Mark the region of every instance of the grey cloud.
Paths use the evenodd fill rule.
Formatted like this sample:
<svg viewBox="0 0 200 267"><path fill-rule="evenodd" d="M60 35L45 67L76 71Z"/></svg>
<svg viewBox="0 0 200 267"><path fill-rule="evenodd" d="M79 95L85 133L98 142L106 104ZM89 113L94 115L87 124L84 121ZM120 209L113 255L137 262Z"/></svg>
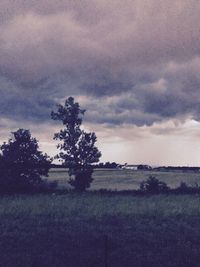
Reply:
<svg viewBox="0 0 200 267"><path fill-rule="evenodd" d="M18 87L7 79L1 77L0 80L1 85L0 90L1 97L0 100L0 107L1 117L3 117L14 120L21 120L26 121L39 122L44 121L50 118L50 113L53 105L56 102L52 100L45 91L35 91L37 92L27 90Z"/></svg>
<svg viewBox="0 0 200 267"><path fill-rule="evenodd" d="M0 72L1 76L0 83L1 96L0 103L0 109L2 116L22 120L45 121L49 120L49 114L55 103L70 95L88 97L88 102L84 103L88 109L87 120L91 122L105 123L109 125L116 125L125 123L139 126L146 125L172 118L182 119L189 116L199 121L200 81L199 77L200 65L200 25L199 21L200 3L195 0L177 0L172 3L168 0L163 2L157 0L147 1L126 0L122 1L97 1L93 0L79 1L52 1L48 0L34 1L20 1L2 0L0 4L0 15L2 19L0 23Z"/></svg>

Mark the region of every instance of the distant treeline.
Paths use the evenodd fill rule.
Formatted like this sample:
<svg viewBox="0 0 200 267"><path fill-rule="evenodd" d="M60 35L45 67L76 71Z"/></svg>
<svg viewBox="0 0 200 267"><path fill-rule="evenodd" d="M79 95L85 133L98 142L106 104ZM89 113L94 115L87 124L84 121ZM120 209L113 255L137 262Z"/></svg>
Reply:
<svg viewBox="0 0 200 267"><path fill-rule="evenodd" d="M200 171L200 167L196 167L180 166L168 166L152 167L149 165L145 165L141 164L134 168L137 170L142 170L151 171L149 170L156 171L173 171L194 172L198 172ZM117 162L104 162L106 163L101 163L93 165L95 167L93 168L112 169L118 168L116 169L124 168L131 169L131 167L129 165L125 164L126 165L115 163ZM51 168L59 168L68 167L59 164L51 164Z"/></svg>
<svg viewBox="0 0 200 267"><path fill-rule="evenodd" d="M198 172L200 171L200 167L196 167L182 166L164 166L156 167L152 167L148 165L138 165L137 168L137 170L145 170L162 171L181 171L188 172L186 171Z"/></svg>
<svg viewBox="0 0 200 267"><path fill-rule="evenodd" d="M106 169L104 168L109 169L118 168L122 168L123 165L121 164L119 164L115 162L108 162L104 163L94 164L92 166L95 168L101 168ZM68 167L63 165L58 164L51 164L51 168L59 168Z"/></svg>
<svg viewBox="0 0 200 267"><path fill-rule="evenodd" d="M97 168L105 168L109 169L110 167L110 169L115 168L120 168L124 165L119 164L115 162L105 162L107 163L103 163L95 164L94 167Z"/></svg>
<svg viewBox="0 0 200 267"><path fill-rule="evenodd" d="M189 171L198 172L200 171L200 167L195 167L179 166L175 166L177 167L171 166L166 166L168 167L163 166L161 167L152 168L152 170L163 171Z"/></svg>

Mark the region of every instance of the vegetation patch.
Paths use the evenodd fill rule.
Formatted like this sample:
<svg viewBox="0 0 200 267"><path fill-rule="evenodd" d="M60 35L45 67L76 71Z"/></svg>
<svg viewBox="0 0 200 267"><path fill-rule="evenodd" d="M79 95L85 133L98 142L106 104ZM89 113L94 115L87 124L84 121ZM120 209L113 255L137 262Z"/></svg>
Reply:
<svg viewBox="0 0 200 267"><path fill-rule="evenodd" d="M170 267L174 266L185 267L191 266L198 267L200 256L200 223L199 219L200 213L200 201L198 196L192 195L156 195L150 196L112 195L89 192L80 194L74 192L63 195L42 195L28 196L24 195L1 197L0 202L0 247L1 251L0 266L25 266L63 266L78 267L93 266L98 267L105 266L105 250L107 246L107 263L109 267L133 266L140 267L147 266Z"/></svg>

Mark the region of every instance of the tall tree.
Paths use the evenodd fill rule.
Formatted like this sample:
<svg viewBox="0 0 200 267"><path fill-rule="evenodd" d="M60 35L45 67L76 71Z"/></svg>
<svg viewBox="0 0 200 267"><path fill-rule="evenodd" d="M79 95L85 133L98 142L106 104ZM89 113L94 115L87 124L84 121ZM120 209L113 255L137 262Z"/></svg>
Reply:
<svg viewBox="0 0 200 267"><path fill-rule="evenodd" d="M81 109L78 103L75 102L73 97L69 97L65 102L64 106L62 105L57 105L57 112L52 111L51 115L52 119L56 120L60 120L64 126L64 129L61 129L60 132L54 135L54 139L62 141L58 145L60 152L56 157L62 161L64 165L68 168L68 172L70 177L69 184L73 186L75 190L81 192L90 187L90 185L93 180L92 176L93 170L93 165L91 164L98 162L101 155L98 149L95 145L97 138L94 132L90 133L86 133L81 127L82 123L82 118L86 110Z"/></svg>
<svg viewBox="0 0 200 267"><path fill-rule="evenodd" d="M42 153L39 149L38 142L35 138L31 137L30 130L20 129L12 133L13 137L6 142L8 143L4 142L0 147L1 154L0 155L0 192L10 192L14 193L19 192L28 192L37 190L43 183L41 176L48 176L48 172L50 168L52 159L45 154Z"/></svg>

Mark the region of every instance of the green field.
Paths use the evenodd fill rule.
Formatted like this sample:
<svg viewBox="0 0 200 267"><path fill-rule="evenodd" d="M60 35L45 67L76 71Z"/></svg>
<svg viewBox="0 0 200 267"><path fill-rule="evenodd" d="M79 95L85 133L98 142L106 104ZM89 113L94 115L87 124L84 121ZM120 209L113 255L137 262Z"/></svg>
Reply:
<svg viewBox="0 0 200 267"><path fill-rule="evenodd" d="M125 190L138 189L141 182L147 179L151 174L160 180L165 182L169 186L172 188L178 187L181 182L185 182L189 185L195 186L196 184L200 185L200 173L190 172L167 172L145 171L124 170L116 169L95 169L93 176L94 180L92 184L90 189L93 190L105 189L112 190ZM59 182L59 186L64 187L68 186L67 181L69 177L65 169L51 169L49 173L49 180L56 180Z"/></svg>
<svg viewBox="0 0 200 267"><path fill-rule="evenodd" d="M200 199L198 195L178 195L137 196L114 194L104 194L88 192L81 195L70 193L63 195L8 196L0 197L0 254L0 266L27 267L49 266L81 267L162 267L200 267ZM105 235L107 239L107 265L105 265Z"/></svg>

